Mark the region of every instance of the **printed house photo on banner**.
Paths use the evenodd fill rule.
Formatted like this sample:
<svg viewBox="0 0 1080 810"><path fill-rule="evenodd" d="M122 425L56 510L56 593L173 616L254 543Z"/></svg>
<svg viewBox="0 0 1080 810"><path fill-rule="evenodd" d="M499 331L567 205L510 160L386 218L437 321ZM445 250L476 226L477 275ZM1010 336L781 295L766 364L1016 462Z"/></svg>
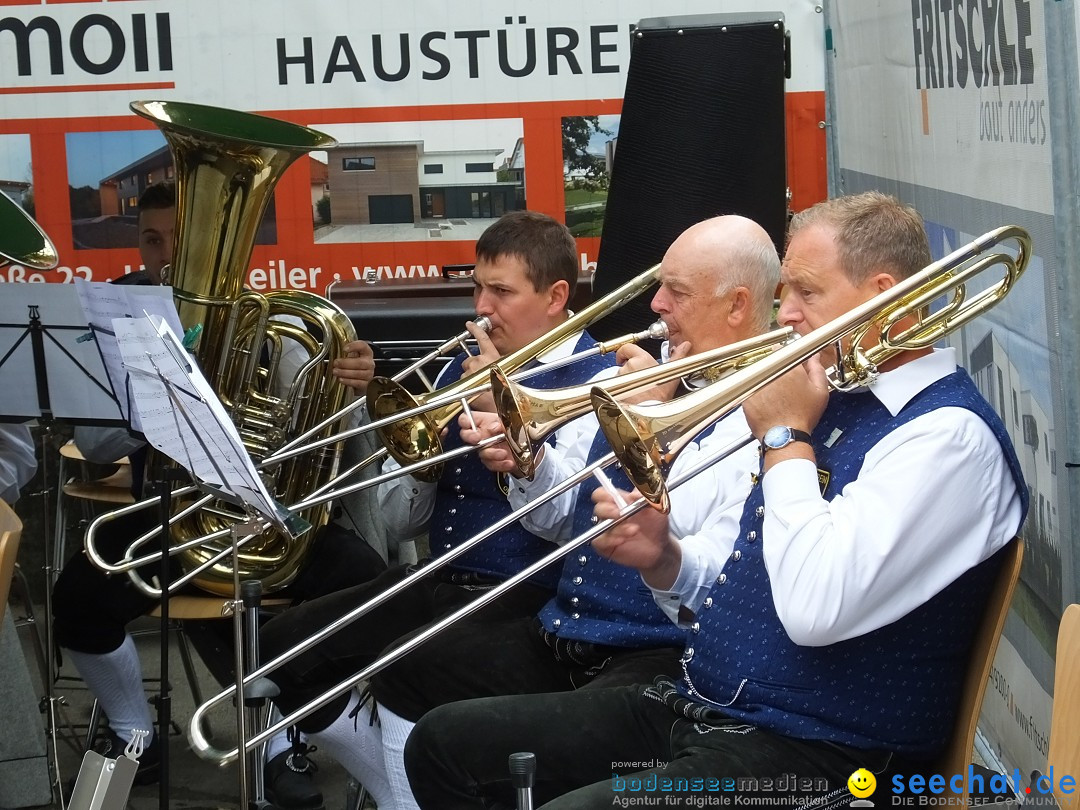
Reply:
<svg viewBox="0 0 1080 810"><path fill-rule="evenodd" d="M475 241L490 223L505 213L526 208L523 128L520 119L408 122L316 126L339 140L337 147L310 156L313 219L316 243L387 242L443 240Z"/></svg>
<svg viewBox="0 0 1080 810"><path fill-rule="evenodd" d="M618 135L620 116L616 115L562 117L561 124L565 198L565 223L575 237L601 237Z"/></svg>
<svg viewBox="0 0 1080 810"><path fill-rule="evenodd" d="M77 249L133 248L138 246L137 214L139 197L147 187L159 182L173 180L175 176L172 156L161 131L70 132L66 137L66 144L73 245ZM275 244L277 240L275 205L272 199L258 230L257 244Z"/></svg>

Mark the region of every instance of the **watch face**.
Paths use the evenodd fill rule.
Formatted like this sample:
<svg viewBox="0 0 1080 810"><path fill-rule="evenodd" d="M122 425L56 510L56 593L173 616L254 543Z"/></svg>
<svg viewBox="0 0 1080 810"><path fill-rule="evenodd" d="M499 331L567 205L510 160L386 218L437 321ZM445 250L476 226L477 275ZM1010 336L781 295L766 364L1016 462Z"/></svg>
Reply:
<svg viewBox="0 0 1080 810"><path fill-rule="evenodd" d="M783 447L792 442L792 437L791 428L784 426L775 426L766 431L763 437L763 444L770 449L778 449Z"/></svg>

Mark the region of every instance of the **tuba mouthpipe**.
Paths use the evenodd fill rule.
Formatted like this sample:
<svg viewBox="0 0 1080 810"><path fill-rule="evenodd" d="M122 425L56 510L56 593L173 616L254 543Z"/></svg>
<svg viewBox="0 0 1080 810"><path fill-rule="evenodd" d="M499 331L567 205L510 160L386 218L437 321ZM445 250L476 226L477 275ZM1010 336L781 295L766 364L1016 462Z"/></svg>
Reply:
<svg viewBox="0 0 1080 810"><path fill-rule="evenodd" d="M492 601L506 591L600 535L646 506L648 502L643 499L630 503L617 518L602 521L482 595L382 656L351 677L342 681L245 742L245 751L249 750L328 703L338 695L379 672L431 638ZM245 677L244 683L266 675L320 641L338 631L422 576L435 570L537 507L580 483L615 459L614 453L610 453L566 480L541 498L522 507L376 597L346 614ZM223 750L212 747L203 732L203 718L212 707L232 697L236 690L234 686L223 691L195 709L189 725L189 741L198 756L225 766L239 755L239 749ZM672 479L671 488L675 488L753 441L753 435L748 435L701 459Z"/></svg>

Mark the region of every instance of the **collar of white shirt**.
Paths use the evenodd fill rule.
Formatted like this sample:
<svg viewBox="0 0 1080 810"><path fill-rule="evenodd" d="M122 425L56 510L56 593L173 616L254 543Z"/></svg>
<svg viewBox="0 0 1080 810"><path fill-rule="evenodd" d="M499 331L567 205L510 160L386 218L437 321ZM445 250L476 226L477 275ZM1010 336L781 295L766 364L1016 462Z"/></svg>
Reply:
<svg viewBox="0 0 1080 810"><path fill-rule="evenodd" d="M953 373L956 369L956 352L952 346L942 349L936 349L930 354L905 363L890 371L883 373L870 385L869 389L890 412L894 416L916 395L931 384Z"/></svg>

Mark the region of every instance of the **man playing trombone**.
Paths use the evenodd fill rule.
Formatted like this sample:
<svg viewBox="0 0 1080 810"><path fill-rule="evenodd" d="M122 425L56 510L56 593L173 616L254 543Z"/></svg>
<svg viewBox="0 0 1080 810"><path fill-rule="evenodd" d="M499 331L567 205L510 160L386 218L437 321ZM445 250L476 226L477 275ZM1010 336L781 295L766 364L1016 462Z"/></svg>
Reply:
<svg viewBox="0 0 1080 810"><path fill-rule="evenodd" d="M659 674L676 675L682 632L665 617L635 572L605 560L587 547L568 556L561 568L556 595L531 615L495 621L469 616L372 678L370 688L378 709L379 726L362 725L358 733L370 754L367 770L377 770L381 756L391 785L404 782L402 751L412 725L429 709L448 702L487 695L520 694L637 683ZM696 224L679 236L665 254L652 307L668 328L672 358L700 354L768 331L779 274L779 260L769 235L754 222L739 216L721 216ZM672 521L686 536L708 527L691 541L710 545L716 537L729 550L757 459L755 448L749 446L678 493L673 498ZM513 480L508 501L517 509L542 495L609 450L595 418L589 414L559 431L555 447L543 447L533 480ZM522 524L557 543L567 540L590 527L594 482L582 485L529 513ZM748 427L740 414L734 413L687 455L686 460L745 436ZM505 443L481 449L481 458L490 470L505 474L517 470ZM477 416L478 430L462 417L462 436L471 443L504 430L497 416ZM657 364L641 348L627 345L618 350L625 371ZM681 383L676 382L631 396L669 399ZM394 807L413 806L407 791L394 793Z"/></svg>
<svg viewBox="0 0 1080 810"><path fill-rule="evenodd" d="M575 242L565 226L544 214L519 210L499 218L477 241L474 298L476 312L491 324L487 333L473 322L467 326L479 344L479 354L457 358L438 376L438 389L528 345L565 322L577 280L578 256ZM499 533L490 544L471 552L380 605L346 630L329 637L285 664L270 677L282 691L276 702L283 712L290 712L373 661L387 645L453 610L543 556L551 548L548 542L516 524ZM405 541L428 529L432 556L438 557L511 511L505 497L506 476L493 476L474 455L448 462L437 483L429 483L403 475L379 487L380 506L389 532ZM401 564L361 587L347 589L307 603L276 618L264 627L261 636L263 658L270 660L342 615L403 580L414 569ZM391 807L390 788L382 774L365 771L355 715L360 698L348 692L297 725L359 778L381 807ZM551 596L558 572L545 572L484 613L490 617L529 616ZM611 359L599 355L540 373L531 380L552 388L584 383L612 367ZM594 344L588 334L580 331L544 350L536 359L541 368ZM460 446L458 425L451 425L444 446ZM474 401L468 413L478 417L485 403ZM384 471L397 469L396 461L386 461Z"/></svg>
<svg viewBox="0 0 1080 810"><path fill-rule="evenodd" d="M854 771L925 773L951 730L968 650L999 561L997 554L1019 528L1027 508L1026 490L1005 428L955 360L954 350L914 349L884 361L868 390L831 393L823 367L837 357L809 356L745 402L746 421L762 444L761 475L745 504L733 550L722 559L709 561L685 552L662 515L646 509L593 543L600 554L638 569L667 613L687 629L681 676L648 684L569 694L492 698L443 706L423 717L405 751L410 780L420 807L453 810L507 802L506 757L518 749L537 752L539 798L546 808L608 808L633 784L674 806L699 806L704 794L733 789L737 779L775 780L792 773L802 784L771 797L849 804L846 782ZM918 212L878 193L826 201L794 217L783 269L784 292L778 319L806 336L917 273L931 258ZM609 519L621 511L610 495L596 492L596 516ZM700 576L701 570L721 562L724 568L714 579ZM476 729L483 729L485 745L474 746Z"/></svg>

